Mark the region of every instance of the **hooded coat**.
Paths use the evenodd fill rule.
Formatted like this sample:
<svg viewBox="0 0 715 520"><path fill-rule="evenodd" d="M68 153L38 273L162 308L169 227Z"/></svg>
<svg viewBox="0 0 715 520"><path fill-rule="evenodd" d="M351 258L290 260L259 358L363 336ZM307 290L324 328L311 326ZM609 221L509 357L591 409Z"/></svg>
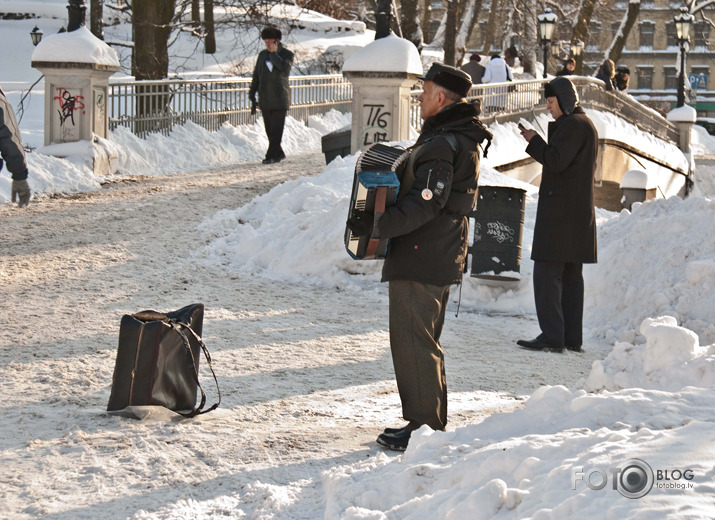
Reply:
<svg viewBox="0 0 715 520"><path fill-rule="evenodd" d="M0 154L2 157L0 160L0 169L2 169L2 159L6 162L8 169L12 176L13 180L23 180L28 178L28 169L24 149L21 143L20 132L16 120L14 112L2 89L0 89Z"/></svg>
<svg viewBox="0 0 715 520"><path fill-rule="evenodd" d="M256 102L256 92L258 95L258 105L261 111L276 110L287 110L290 106L291 98L289 84L289 75L294 56L292 52L285 48L279 42L277 52L269 52L266 48L259 53L254 69L252 80L249 91L249 100Z"/></svg>
<svg viewBox="0 0 715 520"><path fill-rule="evenodd" d="M394 206L387 208L378 222L379 236L391 239L382 274L382 281L405 280L442 286L460 283L467 253L468 225L467 217L476 203L480 156L479 145L485 140L490 141L492 136L478 119L478 107L465 102L459 102L448 106L424 121L422 131L415 145L413 168L415 179L411 188ZM433 196L424 198L422 191L428 188Z"/></svg>
<svg viewBox="0 0 715 520"><path fill-rule="evenodd" d="M525 151L543 166L539 194L531 257L535 261L581 263L595 263L597 259L597 244L594 202L594 181L598 144L598 135L594 126L578 103L578 97L572 83L563 76L551 81L546 88L547 97L555 95L564 114L548 125L548 145L538 134L532 138Z"/></svg>

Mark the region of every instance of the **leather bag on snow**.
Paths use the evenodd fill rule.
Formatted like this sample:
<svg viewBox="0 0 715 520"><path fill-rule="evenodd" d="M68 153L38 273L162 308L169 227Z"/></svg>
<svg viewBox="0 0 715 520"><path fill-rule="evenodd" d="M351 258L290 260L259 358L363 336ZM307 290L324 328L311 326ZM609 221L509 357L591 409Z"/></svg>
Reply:
<svg viewBox="0 0 715 520"><path fill-rule="evenodd" d="M209 352L201 338L204 309L203 304L192 304L173 312L165 313L149 310L130 315L124 315L121 320L118 347L110 397L107 411L118 411L130 406L162 406L188 417L208 412L219 406L221 397ZM205 410L206 396L199 382L199 361L202 350L216 384L218 395L218 402ZM201 395L200 404L196 405L198 389Z"/></svg>

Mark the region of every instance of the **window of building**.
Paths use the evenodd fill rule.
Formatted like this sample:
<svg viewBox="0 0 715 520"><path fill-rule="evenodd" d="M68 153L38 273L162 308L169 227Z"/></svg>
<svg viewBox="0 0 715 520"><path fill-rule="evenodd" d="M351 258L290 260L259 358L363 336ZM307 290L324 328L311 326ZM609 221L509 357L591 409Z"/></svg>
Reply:
<svg viewBox="0 0 715 520"><path fill-rule="evenodd" d="M666 38L667 44L666 42L667 47L678 47L677 35L674 22L671 21L666 23Z"/></svg>
<svg viewBox="0 0 715 520"><path fill-rule="evenodd" d="M637 89L646 90L652 89L653 71L653 66L637 66Z"/></svg>
<svg viewBox="0 0 715 520"><path fill-rule="evenodd" d="M664 88L667 90L677 90L678 86L678 76L679 72L675 66L664 66L664 75L665 79L664 84Z"/></svg>
<svg viewBox="0 0 715 520"><path fill-rule="evenodd" d="M702 20L696 22L694 26L694 35L693 42L695 47L701 47L708 48L708 41L711 27L709 22Z"/></svg>
<svg viewBox="0 0 715 520"><path fill-rule="evenodd" d="M640 46L642 48L653 48L654 37L655 31L655 23L651 22L639 22Z"/></svg>

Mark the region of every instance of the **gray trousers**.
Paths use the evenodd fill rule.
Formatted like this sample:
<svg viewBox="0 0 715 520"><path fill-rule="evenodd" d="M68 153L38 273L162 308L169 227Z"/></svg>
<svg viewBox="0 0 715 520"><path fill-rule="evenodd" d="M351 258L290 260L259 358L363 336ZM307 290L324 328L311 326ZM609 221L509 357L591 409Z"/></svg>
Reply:
<svg viewBox="0 0 715 520"><path fill-rule="evenodd" d="M444 322L449 293L449 286L439 286L410 281L389 281L389 312L390 342L395 375L402 406L404 420L428 425L435 430L444 430L447 423L447 391L443 351L440 345L439 340Z"/></svg>

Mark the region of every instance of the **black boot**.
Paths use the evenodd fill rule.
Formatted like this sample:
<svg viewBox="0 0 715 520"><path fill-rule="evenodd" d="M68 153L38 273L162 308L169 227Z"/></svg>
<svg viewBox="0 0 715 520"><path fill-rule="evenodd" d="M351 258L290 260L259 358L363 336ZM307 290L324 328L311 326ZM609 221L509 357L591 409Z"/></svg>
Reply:
<svg viewBox="0 0 715 520"><path fill-rule="evenodd" d="M389 428L383 433L378 436L377 441L378 444L391 450L398 451L405 451L408 445L412 432L421 426L411 422L405 427L398 429Z"/></svg>

